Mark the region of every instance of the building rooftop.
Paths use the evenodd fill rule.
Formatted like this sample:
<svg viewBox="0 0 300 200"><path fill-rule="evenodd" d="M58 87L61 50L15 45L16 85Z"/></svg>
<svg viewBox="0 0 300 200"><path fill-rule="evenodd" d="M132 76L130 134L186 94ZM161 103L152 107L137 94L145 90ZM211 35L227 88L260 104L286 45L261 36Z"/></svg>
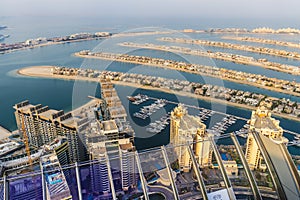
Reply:
<svg viewBox="0 0 300 200"><path fill-rule="evenodd" d="M205 124L202 123L199 118L194 116L189 115L185 115L183 116L182 117L180 123L180 129L185 130L189 130L201 128L205 128Z"/></svg>
<svg viewBox="0 0 300 200"><path fill-rule="evenodd" d="M40 118L46 120L53 120L53 116L52 118L53 115L58 113L59 111L52 109L50 109L44 112L41 112L39 115Z"/></svg>
<svg viewBox="0 0 300 200"><path fill-rule="evenodd" d="M62 171L57 157L56 154L51 154L49 155L45 155L40 158L44 172L48 193L49 198L55 200L71 198L71 194L63 172Z"/></svg>
<svg viewBox="0 0 300 200"><path fill-rule="evenodd" d="M106 134L118 132L118 128L116 124L115 120L109 120L105 121L102 121L101 124L105 135Z"/></svg>
<svg viewBox="0 0 300 200"><path fill-rule="evenodd" d="M276 131L280 131L280 127L276 126L274 123L274 119L272 120L271 118L267 117L256 117L255 121L254 126L259 129L263 129L263 128L272 130Z"/></svg>
<svg viewBox="0 0 300 200"><path fill-rule="evenodd" d="M93 159L102 158L105 156L106 150L105 143L103 142L99 142L95 143L89 143L89 152L92 153Z"/></svg>
<svg viewBox="0 0 300 200"><path fill-rule="evenodd" d="M19 110L22 111L22 112L27 114L31 113L31 110L37 106L30 104L28 100L27 100L25 101L24 101L14 105L13 107L15 110Z"/></svg>
<svg viewBox="0 0 300 200"><path fill-rule="evenodd" d="M5 154L21 146L20 144L14 141L10 141L12 142L8 142L6 143L0 144L0 155L1 155Z"/></svg>
<svg viewBox="0 0 300 200"><path fill-rule="evenodd" d="M109 111L111 116L111 118L118 118L127 117L127 114L125 108L122 106L119 106L115 107L109 107Z"/></svg>
<svg viewBox="0 0 300 200"><path fill-rule="evenodd" d="M129 150L133 148L133 144L132 143L129 143L125 144L120 144L120 149L123 150Z"/></svg>

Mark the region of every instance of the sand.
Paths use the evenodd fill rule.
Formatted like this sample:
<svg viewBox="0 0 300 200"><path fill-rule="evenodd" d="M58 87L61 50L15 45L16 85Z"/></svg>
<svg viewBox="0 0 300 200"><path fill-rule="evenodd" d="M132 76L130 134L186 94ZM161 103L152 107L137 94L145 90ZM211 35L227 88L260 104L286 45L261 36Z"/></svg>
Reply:
<svg viewBox="0 0 300 200"><path fill-rule="evenodd" d="M150 86L146 86L134 83L130 83L118 81L112 81L113 84L121 85L138 88L149 90L154 90L177 95L181 96L185 96L195 98L214 103L217 103L230 106L237 107L249 110L255 110L256 108L257 107L231 102L229 102L225 100L217 99L209 97L202 96L187 92L180 91L176 91L163 88L158 88ZM98 82L100 78L94 78L75 76L57 75L53 75L51 71L51 69L56 66L30 66L32 67L28 67L20 69L16 72L20 75L28 76L32 77L49 78L54 79L77 80L87 81ZM292 120L296 121L300 121L300 118L286 114L272 113L275 116Z"/></svg>

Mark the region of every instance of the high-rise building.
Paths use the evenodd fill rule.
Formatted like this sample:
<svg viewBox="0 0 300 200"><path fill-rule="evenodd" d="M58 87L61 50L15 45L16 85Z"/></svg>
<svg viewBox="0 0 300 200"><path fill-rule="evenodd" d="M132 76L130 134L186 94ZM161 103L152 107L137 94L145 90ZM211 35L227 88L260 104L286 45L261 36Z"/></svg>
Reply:
<svg viewBox="0 0 300 200"><path fill-rule="evenodd" d="M115 120L117 126L119 131L120 138L125 137L133 137L134 132L127 120L127 114L125 109L112 83L109 79L109 77L102 77L100 81L101 89L101 96L105 103L105 108L103 112L104 119L107 120Z"/></svg>
<svg viewBox="0 0 300 200"><path fill-rule="evenodd" d="M107 194L111 191L110 186L108 171L106 150L105 146L102 144L97 143L93 143L89 148L90 152L90 159L92 160L96 160L98 161L90 165L90 171L92 190L94 191L98 191L100 195L101 194Z"/></svg>
<svg viewBox="0 0 300 200"><path fill-rule="evenodd" d="M35 105L29 104L29 101L24 101L19 103L14 106L15 112L16 121L19 129L22 134L22 122L25 127L25 130L30 144L38 147L51 142L55 139L57 135L57 131L55 121L55 119L63 115L65 113L62 111L58 111L50 109L46 106L44 108L41 104Z"/></svg>
<svg viewBox="0 0 300 200"><path fill-rule="evenodd" d="M56 200L58 200L65 199L63 200L72 199L71 193L69 189L68 185L63 172L62 171L59 161L55 153L51 154L49 154L41 157L40 159L41 163L41 166L43 170L43 176L44 174L47 190L46 195L47 193L47 199Z"/></svg>
<svg viewBox="0 0 300 200"><path fill-rule="evenodd" d="M205 131L205 128L201 128L197 130L194 141L194 150L195 156L198 161L199 165L202 167L207 167L211 165L212 163L212 153L213 153L210 141L209 142L209 137L213 137L213 135ZM204 125L203 123L204 127L207 127Z"/></svg>
<svg viewBox="0 0 300 200"><path fill-rule="evenodd" d="M57 137L59 135L65 136L67 138L70 155L70 161L73 162L83 161L87 159L87 154L86 150L85 141L84 130L88 128L90 119L84 116L78 116L74 117L72 113L64 113L64 111L59 111L51 109L47 106L43 107L41 104L35 105L30 104L27 100L14 106L16 119L19 130L22 132L22 124L24 125L26 133L28 137L30 145L33 145L37 147L53 142Z"/></svg>
<svg viewBox="0 0 300 200"><path fill-rule="evenodd" d="M105 100L109 116L110 116L110 119L122 118L126 120L127 114L125 109L123 105L122 104L121 100L120 100L116 90L115 89L112 84L111 81L105 79L101 79L101 83L100 81L101 87L101 97Z"/></svg>
<svg viewBox="0 0 300 200"><path fill-rule="evenodd" d="M122 188L125 192L126 191L131 187L136 187L137 181L137 169L134 151L135 149L131 141L130 143L129 140L125 140L125 143L119 143L119 159L120 157L121 174Z"/></svg>
<svg viewBox="0 0 300 200"><path fill-rule="evenodd" d="M135 158L134 153L135 148L129 138L125 139L121 139L95 143L90 143L89 146L90 159L95 159L98 161L91 166L91 179L93 190L99 191L101 193L106 194L110 192L110 186L108 165L109 163L111 173L111 177L115 185L115 190L127 191L131 187L136 187L137 183L137 171L136 162Z"/></svg>
<svg viewBox="0 0 300 200"><path fill-rule="evenodd" d="M62 138L60 141L60 144L55 147L54 149L59 161L62 166L68 165L70 162L70 151L69 144L66 138Z"/></svg>
<svg viewBox="0 0 300 200"><path fill-rule="evenodd" d="M256 111L253 111L251 116L249 132L246 147L246 153L245 155L249 165L252 170L255 169L262 169L262 170L266 169L266 166L262 164L262 157L258 146L256 142L252 133L253 131L257 133L261 134L271 139L272 139L273 142L278 143L287 143L288 141L287 139L283 137L283 130L279 125L279 121L271 117L271 113L267 108L266 106L262 105L258 107Z"/></svg>
<svg viewBox="0 0 300 200"><path fill-rule="evenodd" d="M198 117L189 115L186 108L180 103L171 113L170 132L170 143L176 147L176 155L177 153L180 168L184 171L189 171L191 168L191 161L189 153L186 147L181 145L189 144L194 151L196 157L199 161L199 163L202 167L210 164L211 162L212 152L210 144L208 140L209 134L205 131L206 127L201 121Z"/></svg>

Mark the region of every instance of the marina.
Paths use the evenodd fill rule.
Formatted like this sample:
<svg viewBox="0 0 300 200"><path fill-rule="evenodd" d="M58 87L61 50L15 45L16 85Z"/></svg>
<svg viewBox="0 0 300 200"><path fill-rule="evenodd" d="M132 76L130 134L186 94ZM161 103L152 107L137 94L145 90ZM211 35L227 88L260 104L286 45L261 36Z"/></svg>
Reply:
<svg viewBox="0 0 300 200"><path fill-rule="evenodd" d="M225 133L225 132L229 127L229 126L233 125L236 121L236 118L234 116L226 115L221 121L216 123L211 129L208 129L208 132L211 132L215 134L213 135L219 136L224 133Z"/></svg>
<svg viewBox="0 0 300 200"><path fill-rule="evenodd" d="M146 131L152 133L159 133L167 127L165 126L168 126L170 122L170 112L169 112L164 116L163 116L158 120L157 120L154 122L150 123L148 128L146 128Z"/></svg>
<svg viewBox="0 0 300 200"><path fill-rule="evenodd" d="M137 105L141 104L142 103L147 101L148 100L149 100L148 96L146 95L139 94L135 96L127 96L128 100L132 102L132 104Z"/></svg>
<svg viewBox="0 0 300 200"><path fill-rule="evenodd" d="M133 116L143 119L145 119L152 115L154 113L158 110L165 106L166 104L166 100L164 99L156 99L154 103L150 105L144 106L141 108L140 107L140 111L133 114ZM132 102L134 104L135 102L136 101ZM141 100L136 100L139 101Z"/></svg>
<svg viewBox="0 0 300 200"><path fill-rule="evenodd" d="M249 127L248 121L249 119L239 116L229 114L221 112L216 110L211 110L206 108L202 108L194 105L183 104L187 108L199 110L198 115L202 122L205 122L215 114L222 116L222 119L214 124L211 128L207 129L208 132L212 133L216 136L222 138L231 132L227 130L232 126L235 125L238 121L243 122L243 126L236 130L232 131L238 136L243 138L247 138L248 131ZM146 130L148 132L156 134L159 133L167 127L170 119L170 112L154 122L150 123ZM289 142L287 146L300 146L300 134L289 130L284 129L284 133L292 136L292 139L289 139ZM150 105L141 107L140 112L133 113L133 116L140 119L145 119L152 115L155 112L148 112L146 111L156 103ZM140 96L146 96L148 100L163 102L166 104L178 105L178 102L170 101L171 100L157 98L142 94L137 95ZM135 102L131 100L132 104Z"/></svg>

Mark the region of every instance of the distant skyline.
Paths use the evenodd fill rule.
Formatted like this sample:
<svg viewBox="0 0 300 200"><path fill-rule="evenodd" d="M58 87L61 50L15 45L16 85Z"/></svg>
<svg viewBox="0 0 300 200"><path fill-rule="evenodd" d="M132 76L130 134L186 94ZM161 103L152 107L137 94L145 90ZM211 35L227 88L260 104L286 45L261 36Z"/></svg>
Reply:
<svg viewBox="0 0 300 200"><path fill-rule="evenodd" d="M157 17L155 18L163 17L167 18L170 17L187 18L191 17L214 18L253 18L278 19L283 18L300 19L300 14L299 9L300 5L300 1L296 0L289 0L285 1L281 0L254 0L250 1L230 0L150 0L111 0L107 1L93 0L82 1L76 0L42 0L2 0L0 8L0 16L56 16L101 17Z"/></svg>

